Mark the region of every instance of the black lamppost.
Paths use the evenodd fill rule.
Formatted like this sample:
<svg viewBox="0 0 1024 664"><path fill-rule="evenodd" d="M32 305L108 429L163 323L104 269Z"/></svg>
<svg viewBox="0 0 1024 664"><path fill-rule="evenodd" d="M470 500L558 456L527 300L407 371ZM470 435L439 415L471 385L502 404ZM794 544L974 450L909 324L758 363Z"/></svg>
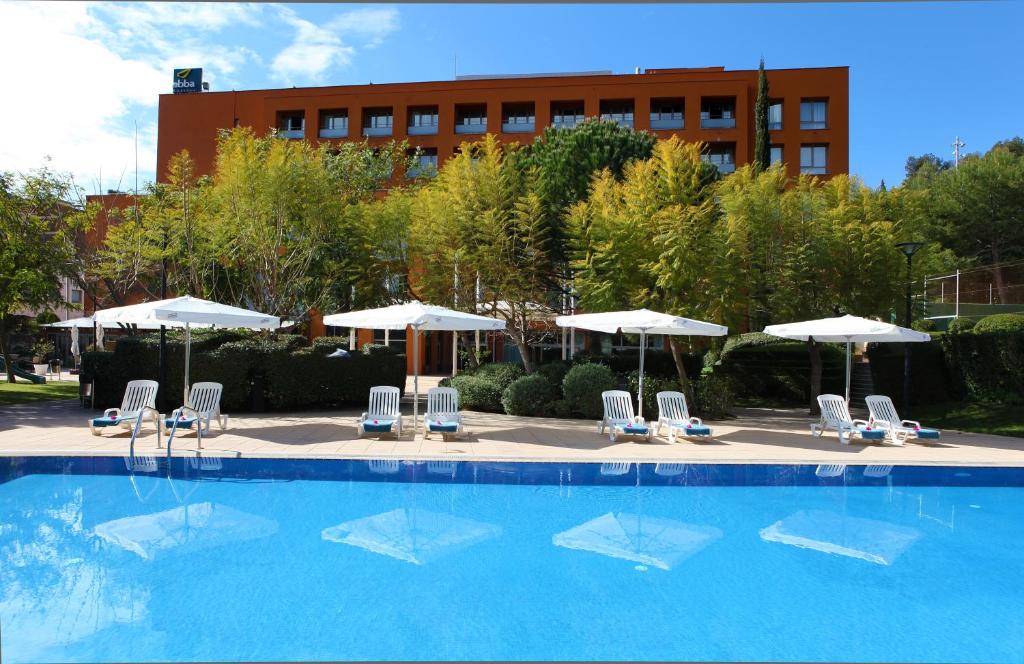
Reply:
<svg viewBox="0 0 1024 664"><path fill-rule="evenodd" d="M895 245L906 256L907 274L905 312L905 326L910 329L912 322L912 256L925 244L921 242L902 242ZM903 402L902 407L905 413L910 414L911 362L910 349L908 344L904 344L904 353L905 357L904 368Z"/></svg>

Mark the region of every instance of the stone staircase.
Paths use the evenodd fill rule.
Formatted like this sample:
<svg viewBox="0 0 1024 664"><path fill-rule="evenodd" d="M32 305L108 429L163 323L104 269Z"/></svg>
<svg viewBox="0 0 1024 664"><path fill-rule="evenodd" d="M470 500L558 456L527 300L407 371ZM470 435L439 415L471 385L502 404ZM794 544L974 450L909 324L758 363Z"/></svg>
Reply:
<svg viewBox="0 0 1024 664"><path fill-rule="evenodd" d="M857 408L867 408L864 399L866 396L874 393L874 389L869 361L865 360L852 363L851 384L851 391L850 406Z"/></svg>

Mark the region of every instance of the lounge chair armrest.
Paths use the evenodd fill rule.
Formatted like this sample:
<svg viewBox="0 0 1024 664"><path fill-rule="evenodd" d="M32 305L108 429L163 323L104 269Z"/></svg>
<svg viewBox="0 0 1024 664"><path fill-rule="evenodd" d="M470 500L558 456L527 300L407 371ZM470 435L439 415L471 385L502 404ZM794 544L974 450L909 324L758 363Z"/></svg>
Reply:
<svg viewBox="0 0 1024 664"><path fill-rule="evenodd" d="M901 423L902 427L917 428L921 428L920 422L911 420L904 419Z"/></svg>
<svg viewBox="0 0 1024 664"><path fill-rule="evenodd" d="M869 422L865 420L859 419L853 419L851 423L855 426L869 426Z"/></svg>
<svg viewBox="0 0 1024 664"><path fill-rule="evenodd" d="M120 408L109 408L104 411L103 416L105 418L117 416L121 414Z"/></svg>
<svg viewBox="0 0 1024 664"><path fill-rule="evenodd" d="M882 428L891 428L892 424L887 420L880 419L876 419L872 418L869 422L869 425L874 426L879 426Z"/></svg>
<svg viewBox="0 0 1024 664"><path fill-rule="evenodd" d="M689 423L698 426L703 426L703 422L700 417L692 416L689 419Z"/></svg>
<svg viewBox="0 0 1024 664"><path fill-rule="evenodd" d="M365 421L368 417L368 412L363 412L360 417L360 421Z"/></svg>

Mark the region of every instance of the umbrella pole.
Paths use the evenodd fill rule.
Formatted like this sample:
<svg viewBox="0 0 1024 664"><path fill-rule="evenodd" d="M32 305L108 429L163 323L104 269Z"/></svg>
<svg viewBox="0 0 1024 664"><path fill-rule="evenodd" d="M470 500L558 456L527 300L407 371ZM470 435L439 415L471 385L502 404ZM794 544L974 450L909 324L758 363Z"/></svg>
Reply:
<svg viewBox="0 0 1024 664"><path fill-rule="evenodd" d="M414 440L418 427L418 377L419 355L419 344L418 342L419 330L418 326L412 326L413 332L413 352L414 374L414 412L413 435Z"/></svg>
<svg viewBox="0 0 1024 664"><path fill-rule="evenodd" d="M190 350L191 340L190 323L186 322L185 327L186 346L185 359L185 365L183 399L183 406L188 403L190 376Z"/></svg>
<svg viewBox="0 0 1024 664"><path fill-rule="evenodd" d="M849 406L851 395L851 352L852 342L847 339L846 346L846 357L845 394L847 406Z"/></svg>
<svg viewBox="0 0 1024 664"><path fill-rule="evenodd" d="M639 370L638 405L638 416L643 417L643 388L644 370L645 348L645 331L641 328L640 335L640 347Z"/></svg>

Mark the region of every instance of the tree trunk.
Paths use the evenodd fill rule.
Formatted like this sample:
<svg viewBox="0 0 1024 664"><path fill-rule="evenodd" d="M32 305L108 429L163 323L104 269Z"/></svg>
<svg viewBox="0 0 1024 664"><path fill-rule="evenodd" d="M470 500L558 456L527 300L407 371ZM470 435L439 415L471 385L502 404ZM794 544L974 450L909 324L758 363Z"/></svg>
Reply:
<svg viewBox="0 0 1024 664"><path fill-rule="evenodd" d="M808 346L810 361L810 400L809 409L812 416L821 414L817 400L817 396L821 394L822 370L822 363L820 349L820 345L812 339L809 339Z"/></svg>
<svg viewBox="0 0 1024 664"><path fill-rule="evenodd" d="M997 266L991 270L993 276L995 289L998 294L999 303L1002 304L1007 303L1007 288L1005 282L1002 266Z"/></svg>
<svg viewBox="0 0 1024 664"><path fill-rule="evenodd" d="M5 365L5 369L8 383L15 383L16 381L13 370L14 368L9 349L9 333L7 321L4 319L0 319L0 353L2 353Z"/></svg>
<svg viewBox="0 0 1024 664"><path fill-rule="evenodd" d="M688 403L694 403L692 386L686 372L685 364L683 358L682 342L678 337L674 335L670 337L670 346L678 377L683 392L686 397Z"/></svg>
<svg viewBox="0 0 1024 664"><path fill-rule="evenodd" d="M523 361L524 369L527 373L533 373L535 366L534 368L529 346L526 342L525 335L513 330L510 335L512 338L514 343L519 351Z"/></svg>

